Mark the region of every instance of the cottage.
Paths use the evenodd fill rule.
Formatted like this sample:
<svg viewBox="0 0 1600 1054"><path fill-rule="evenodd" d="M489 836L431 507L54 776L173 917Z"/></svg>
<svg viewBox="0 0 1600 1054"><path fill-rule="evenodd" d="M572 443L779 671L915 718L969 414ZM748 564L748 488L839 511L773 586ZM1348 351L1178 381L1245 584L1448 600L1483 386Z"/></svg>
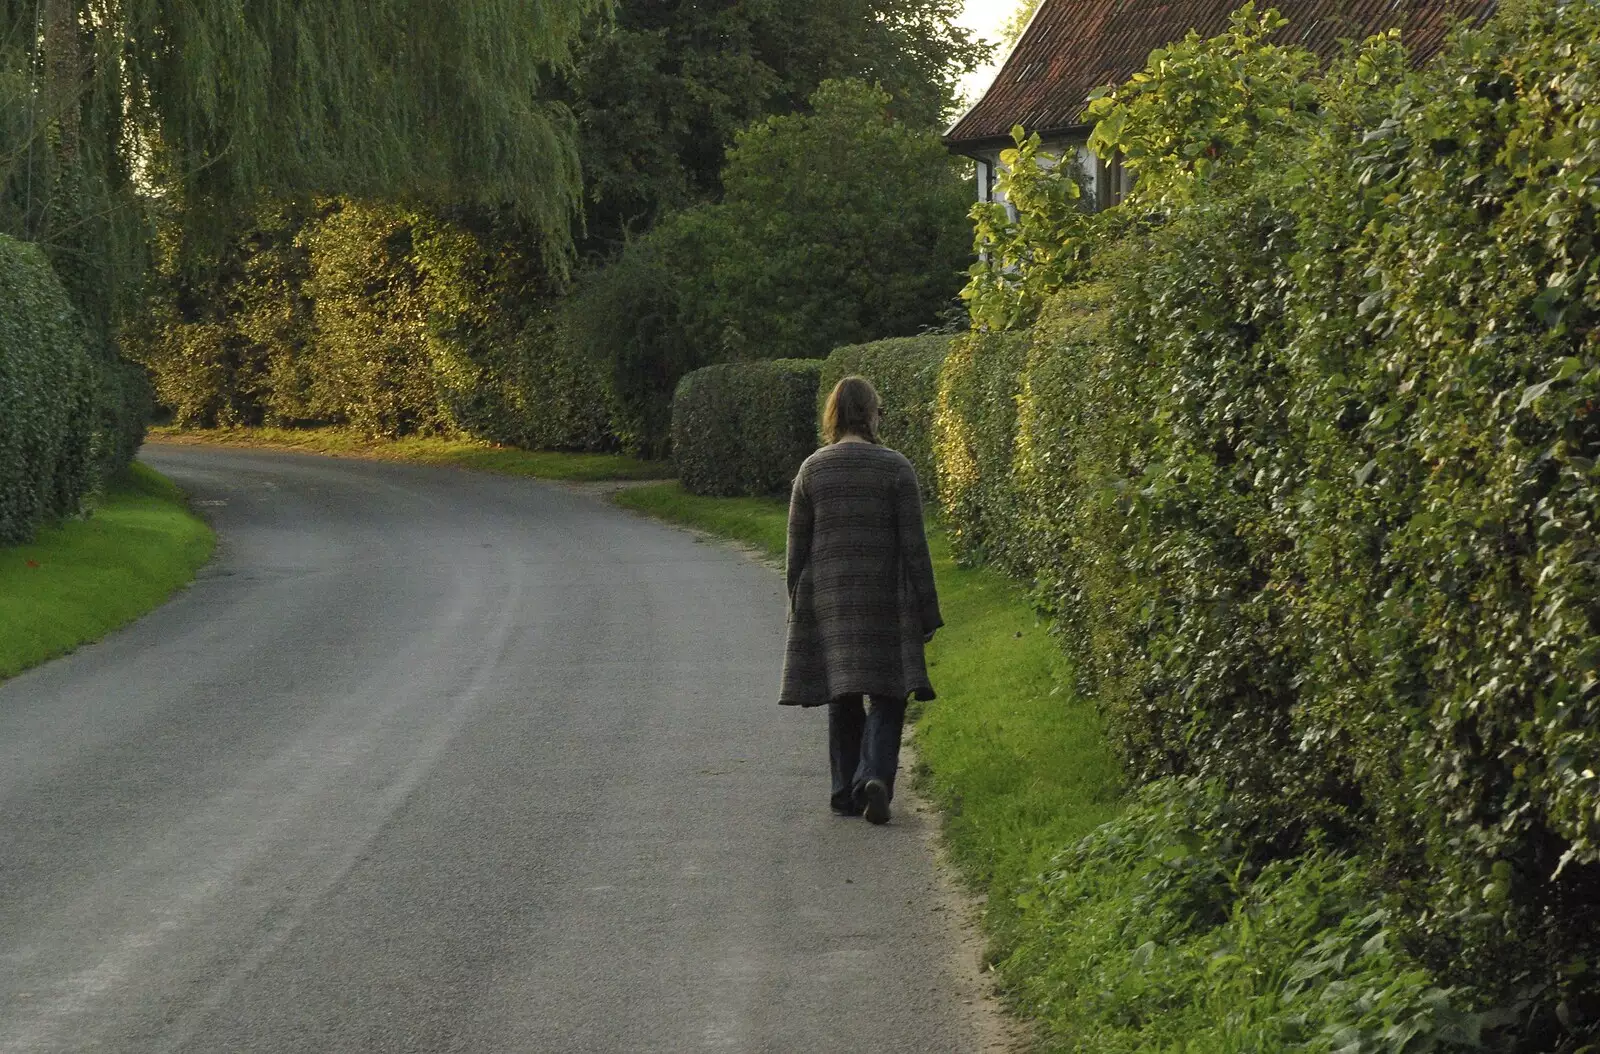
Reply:
<svg viewBox="0 0 1600 1054"><path fill-rule="evenodd" d="M945 142L952 151L977 161L977 190L980 201L993 200L1000 152L1012 145L1011 131L1017 124L1040 136L1049 152L1079 159L1092 202L1101 209L1115 203L1127 190L1131 179L1118 163L1099 160L1085 147L1090 130L1083 117L1092 90L1124 82L1146 65L1150 52L1184 37L1191 29L1208 38L1226 30L1229 16L1244 0L1043 0L1024 33L985 95L947 131ZM1302 45L1325 59L1334 55L1344 39L1361 39L1398 26L1417 61L1424 61L1439 50L1451 25L1460 20L1483 20L1493 13L1497 0L1270 0L1291 23L1277 36L1280 42Z"/></svg>

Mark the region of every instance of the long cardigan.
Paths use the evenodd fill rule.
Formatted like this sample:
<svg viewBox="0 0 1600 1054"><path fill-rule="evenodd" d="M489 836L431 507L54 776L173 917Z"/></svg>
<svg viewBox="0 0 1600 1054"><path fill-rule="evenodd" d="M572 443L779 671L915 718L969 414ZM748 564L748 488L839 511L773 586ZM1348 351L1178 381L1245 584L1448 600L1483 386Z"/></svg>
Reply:
<svg viewBox="0 0 1600 1054"><path fill-rule="evenodd" d="M924 637L943 625L924 528L919 486L913 466L898 452L868 443L844 442L821 448L803 463L794 481L788 523L787 570L789 621L780 703L815 707L846 696L934 699L924 659Z"/></svg>

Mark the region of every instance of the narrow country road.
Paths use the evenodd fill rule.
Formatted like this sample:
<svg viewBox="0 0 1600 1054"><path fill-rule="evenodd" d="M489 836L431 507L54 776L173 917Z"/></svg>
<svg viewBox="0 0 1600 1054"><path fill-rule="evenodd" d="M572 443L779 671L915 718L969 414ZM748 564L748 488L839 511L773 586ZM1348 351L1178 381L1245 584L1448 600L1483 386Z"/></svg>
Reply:
<svg viewBox="0 0 1600 1054"><path fill-rule="evenodd" d="M150 447L144 457L214 512L220 555L190 591L125 632L0 686L0 1052L545 1052L722 1051L824 1054L974 1051L979 1045L925 838L931 818L905 811L886 829L829 815L823 714L780 711L774 704L784 620L780 578L730 552L555 486L447 470L200 448Z"/></svg>

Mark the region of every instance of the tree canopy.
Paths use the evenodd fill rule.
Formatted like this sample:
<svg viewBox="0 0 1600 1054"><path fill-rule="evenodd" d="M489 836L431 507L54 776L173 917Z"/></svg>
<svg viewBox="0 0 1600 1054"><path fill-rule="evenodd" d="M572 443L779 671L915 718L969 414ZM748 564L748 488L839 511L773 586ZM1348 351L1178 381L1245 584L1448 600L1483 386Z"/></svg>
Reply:
<svg viewBox="0 0 1600 1054"><path fill-rule="evenodd" d="M1041 0L1021 0L1016 10L1001 29L1002 41L1006 47L1014 47L1022 36L1040 5Z"/></svg>
<svg viewBox="0 0 1600 1054"><path fill-rule="evenodd" d="M960 0L821 0L800 4L766 0L733 3L726 0L620 0L613 21L595 20L578 52L568 90L580 124L590 240L598 248L610 248L652 226L663 214L720 196L723 158L737 131L771 114L804 110L819 85L827 79L853 78L880 85L892 98L893 114L911 127L933 129L952 106L959 77L983 60L988 49L953 23L961 8Z"/></svg>
<svg viewBox="0 0 1600 1054"><path fill-rule="evenodd" d="M810 112L771 116L739 132L722 174L725 199L675 213L626 249L614 264L588 277L567 309L569 334L595 359L608 364L624 442L634 449L659 452L666 440L667 409L678 378L700 366L725 360L821 357L837 346L913 333L939 322L942 308L953 306L969 253L968 189L936 132L896 119L890 94L859 81L826 81L810 99Z"/></svg>
<svg viewBox="0 0 1600 1054"><path fill-rule="evenodd" d="M136 171L147 190L174 196L188 208L227 207L274 195L334 194L508 203L552 236L564 231L577 197L578 167L570 116L540 95L552 66L565 61L584 17L604 0L456 0L448 5L414 0L213 0L197 5L152 0L4 0L0 60L5 121L0 156L11 197L21 196L27 237L38 233L35 170L53 143L59 160L74 163L87 151L113 183Z"/></svg>

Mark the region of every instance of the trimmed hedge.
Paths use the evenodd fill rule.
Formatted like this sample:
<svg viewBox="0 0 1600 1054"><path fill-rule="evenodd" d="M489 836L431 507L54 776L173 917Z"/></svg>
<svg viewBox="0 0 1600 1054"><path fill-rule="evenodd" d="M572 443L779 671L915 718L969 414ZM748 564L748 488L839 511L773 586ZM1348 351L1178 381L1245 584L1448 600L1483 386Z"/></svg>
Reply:
<svg viewBox="0 0 1600 1054"><path fill-rule="evenodd" d="M40 522L78 512L85 495L96 485L96 397L99 380L82 323L46 258L37 247L0 235L0 286L7 294L0 306L0 545L29 541Z"/></svg>
<svg viewBox="0 0 1600 1054"><path fill-rule="evenodd" d="M936 499L937 475L933 453L933 423L939 387L939 377L954 339L947 335L928 335L916 337L892 338L864 344L848 345L834 350L824 362L818 392L818 421L831 389L845 376L860 375L873 382L884 405L879 438L886 444L906 456L915 468L928 505Z"/></svg>
<svg viewBox="0 0 1600 1054"><path fill-rule="evenodd" d="M1029 338L979 335L958 343L942 376L937 450L944 507L966 556L990 558L1034 581L1040 607L1055 616L1081 687L1097 693L1135 776L1200 775L1228 789L1233 831L1260 849L1251 866L1330 844L1368 853L1397 914L1395 936L1479 1008L1500 1007L1522 1050L1576 1050L1600 1037L1600 571L1600 201L1600 8L1527 0L1482 29L1461 32L1434 65L1413 74L1394 40L1372 41L1313 85L1317 103L1259 136L1205 126L1212 143L1249 142L1258 154L1203 169L1206 142L1191 151L1192 100L1239 89L1252 99L1303 92L1298 64L1247 39L1224 51L1194 40L1120 95L1119 124L1191 164L1168 187L1146 172L1139 200L1160 222L1114 225L1093 256L1101 284L1067 289L1046 310ZM1189 85L1215 66L1226 78Z"/></svg>
<svg viewBox="0 0 1600 1054"><path fill-rule="evenodd" d="M145 438L147 428L155 408L153 393L148 375L141 366L109 352L98 364L98 388L96 398L95 455L100 483L106 483L132 463Z"/></svg>
<svg viewBox="0 0 1600 1054"><path fill-rule="evenodd" d="M602 451L615 448L603 379L591 361L577 357L558 341L548 317L532 319L521 332L501 340L486 339L470 342L458 353L467 365L466 383L445 387L442 398L449 419L465 433L492 443L532 450Z"/></svg>
<svg viewBox="0 0 1600 1054"><path fill-rule="evenodd" d="M681 379L672 406L672 433L674 457L685 490L704 496L764 495L778 493L788 487L800 465L817 447L817 392L824 360L774 360L718 364L695 371Z"/></svg>

